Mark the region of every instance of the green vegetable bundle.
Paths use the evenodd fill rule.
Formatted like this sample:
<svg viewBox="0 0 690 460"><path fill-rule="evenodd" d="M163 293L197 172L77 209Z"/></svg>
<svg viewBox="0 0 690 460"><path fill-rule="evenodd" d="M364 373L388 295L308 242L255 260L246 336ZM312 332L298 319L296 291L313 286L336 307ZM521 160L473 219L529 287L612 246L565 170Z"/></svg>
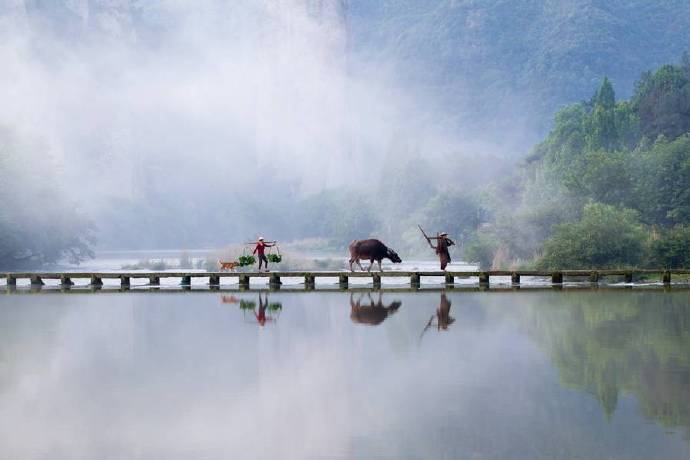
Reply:
<svg viewBox="0 0 690 460"><path fill-rule="evenodd" d="M256 261L255 257L251 255L248 255L244 256L240 256L239 259L239 263L241 267L246 266L253 265Z"/></svg>
<svg viewBox="0 0 690 460"><path fill-rule="evenodd" d="M254 310L256 307L256 302L244 300L240 300L240 304L239 305L240 309L245 310Z"/></svg>
<svg viewBox="0 0 690 460"><path fill-rule="evenodd" d="M282 256L279 254L268 254L267 257L268 261L274 263L280 263L282 260Z"/></svg>
<svg viewBox="0 0 690 460"><path fill-rule="evenodd" d="M279 302L273 302L268 305L268 310L273 312L274 311L282 310L282 304Z"/></svg>

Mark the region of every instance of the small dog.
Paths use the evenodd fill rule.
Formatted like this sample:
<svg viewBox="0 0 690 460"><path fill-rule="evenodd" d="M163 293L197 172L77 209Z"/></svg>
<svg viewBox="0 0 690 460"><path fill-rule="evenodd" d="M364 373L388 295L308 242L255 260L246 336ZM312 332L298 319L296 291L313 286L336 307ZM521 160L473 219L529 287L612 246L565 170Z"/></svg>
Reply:
<svg viewBox="0 0 690 460"><path fill-rule="evenodd" d="M218 262L221 271L226 270L230 270L234 272L237 267L239 266L239 262L225 262L218 260Z"/></svg>

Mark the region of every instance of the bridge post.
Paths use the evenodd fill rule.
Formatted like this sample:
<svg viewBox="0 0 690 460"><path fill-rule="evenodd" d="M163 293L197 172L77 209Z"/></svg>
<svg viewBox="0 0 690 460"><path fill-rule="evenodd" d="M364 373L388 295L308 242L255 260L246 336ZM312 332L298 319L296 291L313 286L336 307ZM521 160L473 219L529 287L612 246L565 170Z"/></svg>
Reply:
<svg viewBox="0 0 690 460"><path fill-rule="evenodd" d="M241 289L248 289L250 286L250 279L249 275L244 274L239 276L239 285Z"/></svg>
<svg viewBox="0 0 690 460"><path fill-rule="evenodd" d="M624 276L625 283L632 283L633 279L633 273L631 272L626 272Z"/></svg>
<svg viewBox="0 0 690 460"><path fill-rule="evenodd" d="M218 275L213 274L209 276L209 285L212 286L219 286L220 284L220 276Z"/></svg>
<svg viewBox="0 0 690 460"><path fill-rule="evenodd" d="M16 287L17 281L16 283L17 277L11 274L8 274L6 279L7 281L7 287Z"/></svg>
<svg viewBox="0 0 690 460"><path fill-rule="evenodd" d="M314 289L315 287L315 275L311 274L307 274L306 273L304 282L306 290L307 289Z"/></svg>
<svg viewBox="0 0 690 460"><path fill-rule="evenodd" d="M129 289L131 284L130 281L130 277L128 276L120 276L121 286L122 289Z"/></svg>
<svg viewBox="0 0 690 460"><path fill-rule="evenodd" d="M562 284L563 282L563 274L560 272L553 272L551 276L552 280L552 284Z"/></svg>
<svg viewBox="0 0 690 460"><path fill-rule="evenodd" d="M415 288L419 288L421 283L421 276L417 273L413 273L410 278L410 281L411 287Z"/></svg>
<svg viewBox="0 0 690 460"><path fill-rule="evenodd" d="M269 278L269 285L274 286L278 286L282 284L282 283L279 276L275 274L271 274Z"/></svg>
<svg viewBox="0 0 690 460"><path fill-rule="evenodd" d="M598 271L592 271L589 276L589 282L592 283L598 283L599 281L599 275Z"/></svg>
<svg viewBox="0 0 690 460"><path fill-rule="evenodd" d="M490 283L490 277L488 272L479 272L479 284L481 285L488 286Z"/></svg>
<svg viewBox="0 0 690 460"><path fill-rule="evenodd" d="M451 274L446 274L445 277L445 284L448 285L454 285L454 283L455 277Z"/></svg>
<svg viewBox="0 0 690 460"><path fill-rule="evenodd" d="M90 279L90 285L93 287L102 287L103 285L102 279L99 277L95 275L92 275Z"/></svg>
<svg viewBox="0 0 690 460"><path fill-rule="evenodd" d="M374 273L372 274L372 278L373 288L376 289L380 289L381 287L381 278L380 274Z"/></svg>
<svg viewBox="0 0 690 460"><path fill-rule="evenodd" d="M521 278L520 274L516 272L512 272L511 275L511 283L519 286Z"/></svg>
<svg viewBox="0 0 690 460"><path fill-rule="evenodd" d="M339 287L342 289L347 289L348 287L348 276L346 275L339 275Z"/></svg>
<svg viewBox="0 0 690 460"><path fill-rule="evenodd" d="M149 276L149 285L154 286L159 286L160 284L160 280L159 276L158 276L153 275Z"/></svg>
<svg viewBox="0 0 690 460"><path fill-rule="evenodd" d="M32 275L30 279L30 283L32 287L34 287L43 286L44 284L40 276L36 275Z"/></svg>
<svg viewBox="0 0 690 460"><path fill-rule="evenodd" d="M662 281L664 285L670 285L671 281L671 272L667 270L662 273Z"/></svg>
<svg viewBox="0 0 690 460"><path fill-rule="evenodd" d="M74 283L69 276L63 274L63 275L60 276L60 283L62 287L69 287L74 285Z"/></svg>
<svg viewBox="0 0 690 460"><path fill-rule="evenodd" d="M181 279L180 285L183 286L191 286L191 276L183 276Z"/></svg>

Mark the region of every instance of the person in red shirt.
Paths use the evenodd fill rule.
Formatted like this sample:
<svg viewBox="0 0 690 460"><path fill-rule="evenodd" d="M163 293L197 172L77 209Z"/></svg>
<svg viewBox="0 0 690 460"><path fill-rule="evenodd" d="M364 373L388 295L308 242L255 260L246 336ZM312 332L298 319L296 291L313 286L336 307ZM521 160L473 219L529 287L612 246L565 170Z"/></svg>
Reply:
<svg viewBox="0 0 690 460"><path fill-rule="evenodd" d="M265 270L268 271L268 260L265 255L265 248L274 246L276 244L273 242L271 243L265 242L263 237L260 237L254 249L253 254L257 254L259 261L259 271L261 271L262 263L265 264Z"/></svg>

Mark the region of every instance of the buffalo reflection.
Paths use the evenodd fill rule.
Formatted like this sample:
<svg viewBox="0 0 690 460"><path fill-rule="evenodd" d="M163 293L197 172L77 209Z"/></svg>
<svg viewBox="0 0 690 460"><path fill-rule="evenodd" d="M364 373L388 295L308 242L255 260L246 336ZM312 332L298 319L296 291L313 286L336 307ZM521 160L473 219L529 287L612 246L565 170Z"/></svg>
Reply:
<svg viewBox="0 0 690 460"><path fill-rule="evenodd" d="M451 317L450 314L451 303L446 296L445 293L441 294L439 307L437 309L435 314L431 316L423 331L422 330L422 335L432 326L435 319L436 321L437 330L447 330L449 326L455 322L455 318Z"/></svg>
<svg viewBox="0 0 690 460"><path fill-rule="evenodd" d="M252 311L254 318L253 318L259 326L264 326L268 323L277 321L282 310L282 303L278 302L268 302L268 295L267 293L263 295L259 293L258 300L258 312L257 309L257 302L238 298L234 296L221 296L221 303L238 304L240 309L245 313L248 311ZM246 315L245 316L245 320L247 320Z"/></svg>
<svg viewBox="0 0 690 460"><path fill-rule="evenodd" d="M355 323L373 325L378 325L384 321L388 316L396 312L401 305L401 301L395 301L386 306L383 304L380 292L377 303L372 299L371 294L368 294L370 305L361 305L362 297L355 301L353 295L351 294L350 299L351 313L350 318Z"/></svg>

